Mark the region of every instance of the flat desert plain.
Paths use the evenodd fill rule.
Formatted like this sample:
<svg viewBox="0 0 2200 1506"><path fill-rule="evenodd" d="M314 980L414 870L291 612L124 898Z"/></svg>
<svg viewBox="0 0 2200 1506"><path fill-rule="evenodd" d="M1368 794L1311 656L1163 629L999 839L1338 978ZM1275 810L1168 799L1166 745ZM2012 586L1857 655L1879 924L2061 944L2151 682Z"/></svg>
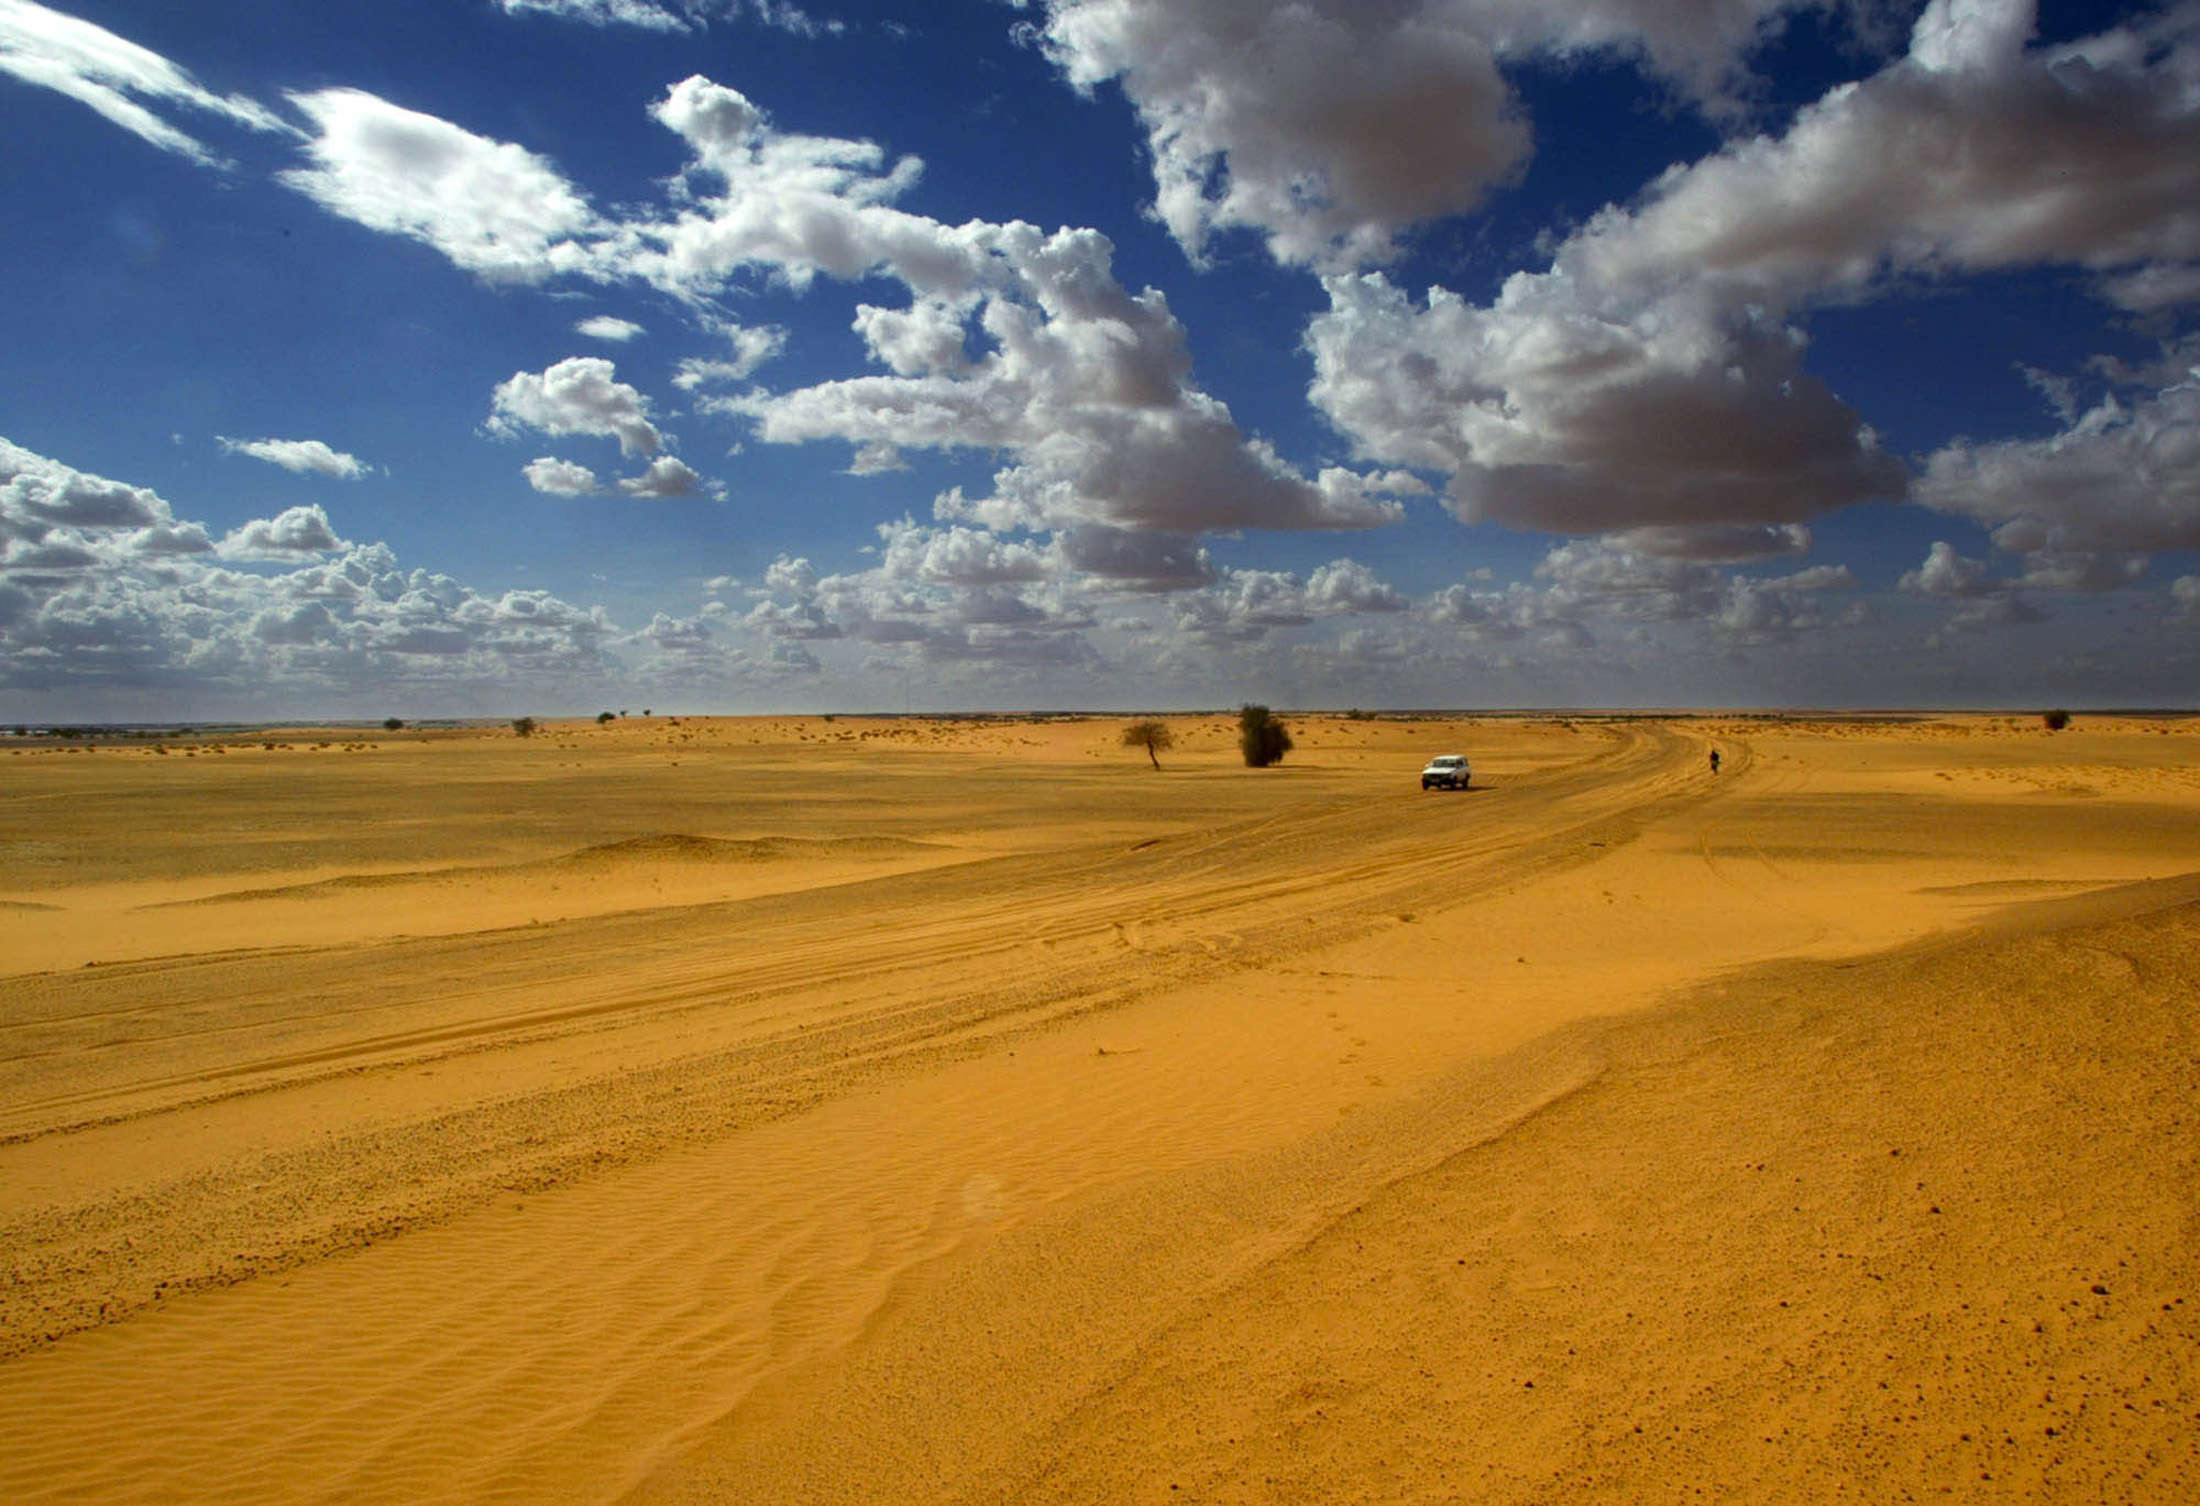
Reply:
<svg viewBox="0 0 2200 1506"><path fill-rule="evenodd" d="M450 731L319 729L0 751L0 1490L6 1502L1444 1502L2200 1500L2200 721L2088 716L2053 734L2037 718L1301 717L1281 767L1242 768L1228 717L1177 717L1159 770L1119 740L1125 719L644 719ZM1419 765L1449 750L1474 759L1473 790L1423 794Z"/></svg>

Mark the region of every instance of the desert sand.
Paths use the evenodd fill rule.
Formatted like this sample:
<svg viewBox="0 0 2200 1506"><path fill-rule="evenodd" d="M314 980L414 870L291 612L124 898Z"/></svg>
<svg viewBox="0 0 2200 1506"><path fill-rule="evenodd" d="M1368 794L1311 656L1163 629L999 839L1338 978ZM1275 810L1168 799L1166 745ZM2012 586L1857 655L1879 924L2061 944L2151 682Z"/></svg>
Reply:
<svg viewBox="0 0 2200 1506"><path fill-rule="evenodd" d="M310 728L105 745L0 742L0 1501L905 1502L2193 1501L2200 1475L2200 720L2086 716L2057 734L2021 716L1351 718L1293 715L1297 750L1274 770L1240 767L1227 717L1178 717L1159 771L1117 739L1125 719L660 718L441 731ZM1422 794L1423 759L1469 753L1476 789Z"/></svg>

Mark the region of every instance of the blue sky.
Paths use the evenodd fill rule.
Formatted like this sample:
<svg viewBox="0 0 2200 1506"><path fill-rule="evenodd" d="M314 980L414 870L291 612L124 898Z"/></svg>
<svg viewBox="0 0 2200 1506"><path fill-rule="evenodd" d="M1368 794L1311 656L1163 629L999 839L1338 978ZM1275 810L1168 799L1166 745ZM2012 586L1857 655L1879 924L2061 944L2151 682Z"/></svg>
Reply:
<svg viewBox="0 0 2200 1506"><path fill-rule="evenodd" d="M0 721L556 713L623 705L702 711L1218 706L2192 704L2200 650L2200 6L1649 0L947 0L925 5L768 0L248 0L216 6L0 0L0 597Z"/></svg>

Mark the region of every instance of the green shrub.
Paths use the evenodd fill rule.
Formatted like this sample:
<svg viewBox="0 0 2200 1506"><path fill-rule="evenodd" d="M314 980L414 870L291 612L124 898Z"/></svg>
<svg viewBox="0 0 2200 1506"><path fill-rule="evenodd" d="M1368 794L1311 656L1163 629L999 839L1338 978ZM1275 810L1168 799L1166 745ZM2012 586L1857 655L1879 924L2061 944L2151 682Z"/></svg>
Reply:
<svg viewBox="0 0 2200 1506"><path fill-rule="evenodd" d="M1241 754L1247 767L1262 768L1279 762L1294 745L1285 724L1272 716L1267 706L1247 703L1240 708L1239 717Z"/></svg>
<svg viewBox="0 0 2200 1506"><path fill-rule="evenodd" d="M2050 732L2063 730L2069 725L2070 715L2066 710L2057 708L2046 712L2042 717L2043 724Z"/></svg>
<svg viewBox="0 0 2200 1506"><path fill-rule="evenodd" d="M512 725L515 734L521 737L529 737L536 731L537 725L536 720L530 716L523 716L513 720Z"/></svg>

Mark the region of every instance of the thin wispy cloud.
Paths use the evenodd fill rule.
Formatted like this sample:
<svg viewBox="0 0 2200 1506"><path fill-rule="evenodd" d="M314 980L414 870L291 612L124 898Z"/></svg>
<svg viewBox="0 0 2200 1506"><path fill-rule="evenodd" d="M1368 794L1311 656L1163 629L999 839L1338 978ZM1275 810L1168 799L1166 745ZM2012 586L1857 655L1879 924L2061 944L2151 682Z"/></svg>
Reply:
<svg viewBox="0 0 2200 1506"><path fill-rule="evenodd" d="M89 22L26 0L0 0L0 73L72 98L146 143L212 167L226 164L226 157L177 124L163 111L176 109L265 133L292 133L296 130L260 103L239 94L216 94L168 59Z"/></svg>

